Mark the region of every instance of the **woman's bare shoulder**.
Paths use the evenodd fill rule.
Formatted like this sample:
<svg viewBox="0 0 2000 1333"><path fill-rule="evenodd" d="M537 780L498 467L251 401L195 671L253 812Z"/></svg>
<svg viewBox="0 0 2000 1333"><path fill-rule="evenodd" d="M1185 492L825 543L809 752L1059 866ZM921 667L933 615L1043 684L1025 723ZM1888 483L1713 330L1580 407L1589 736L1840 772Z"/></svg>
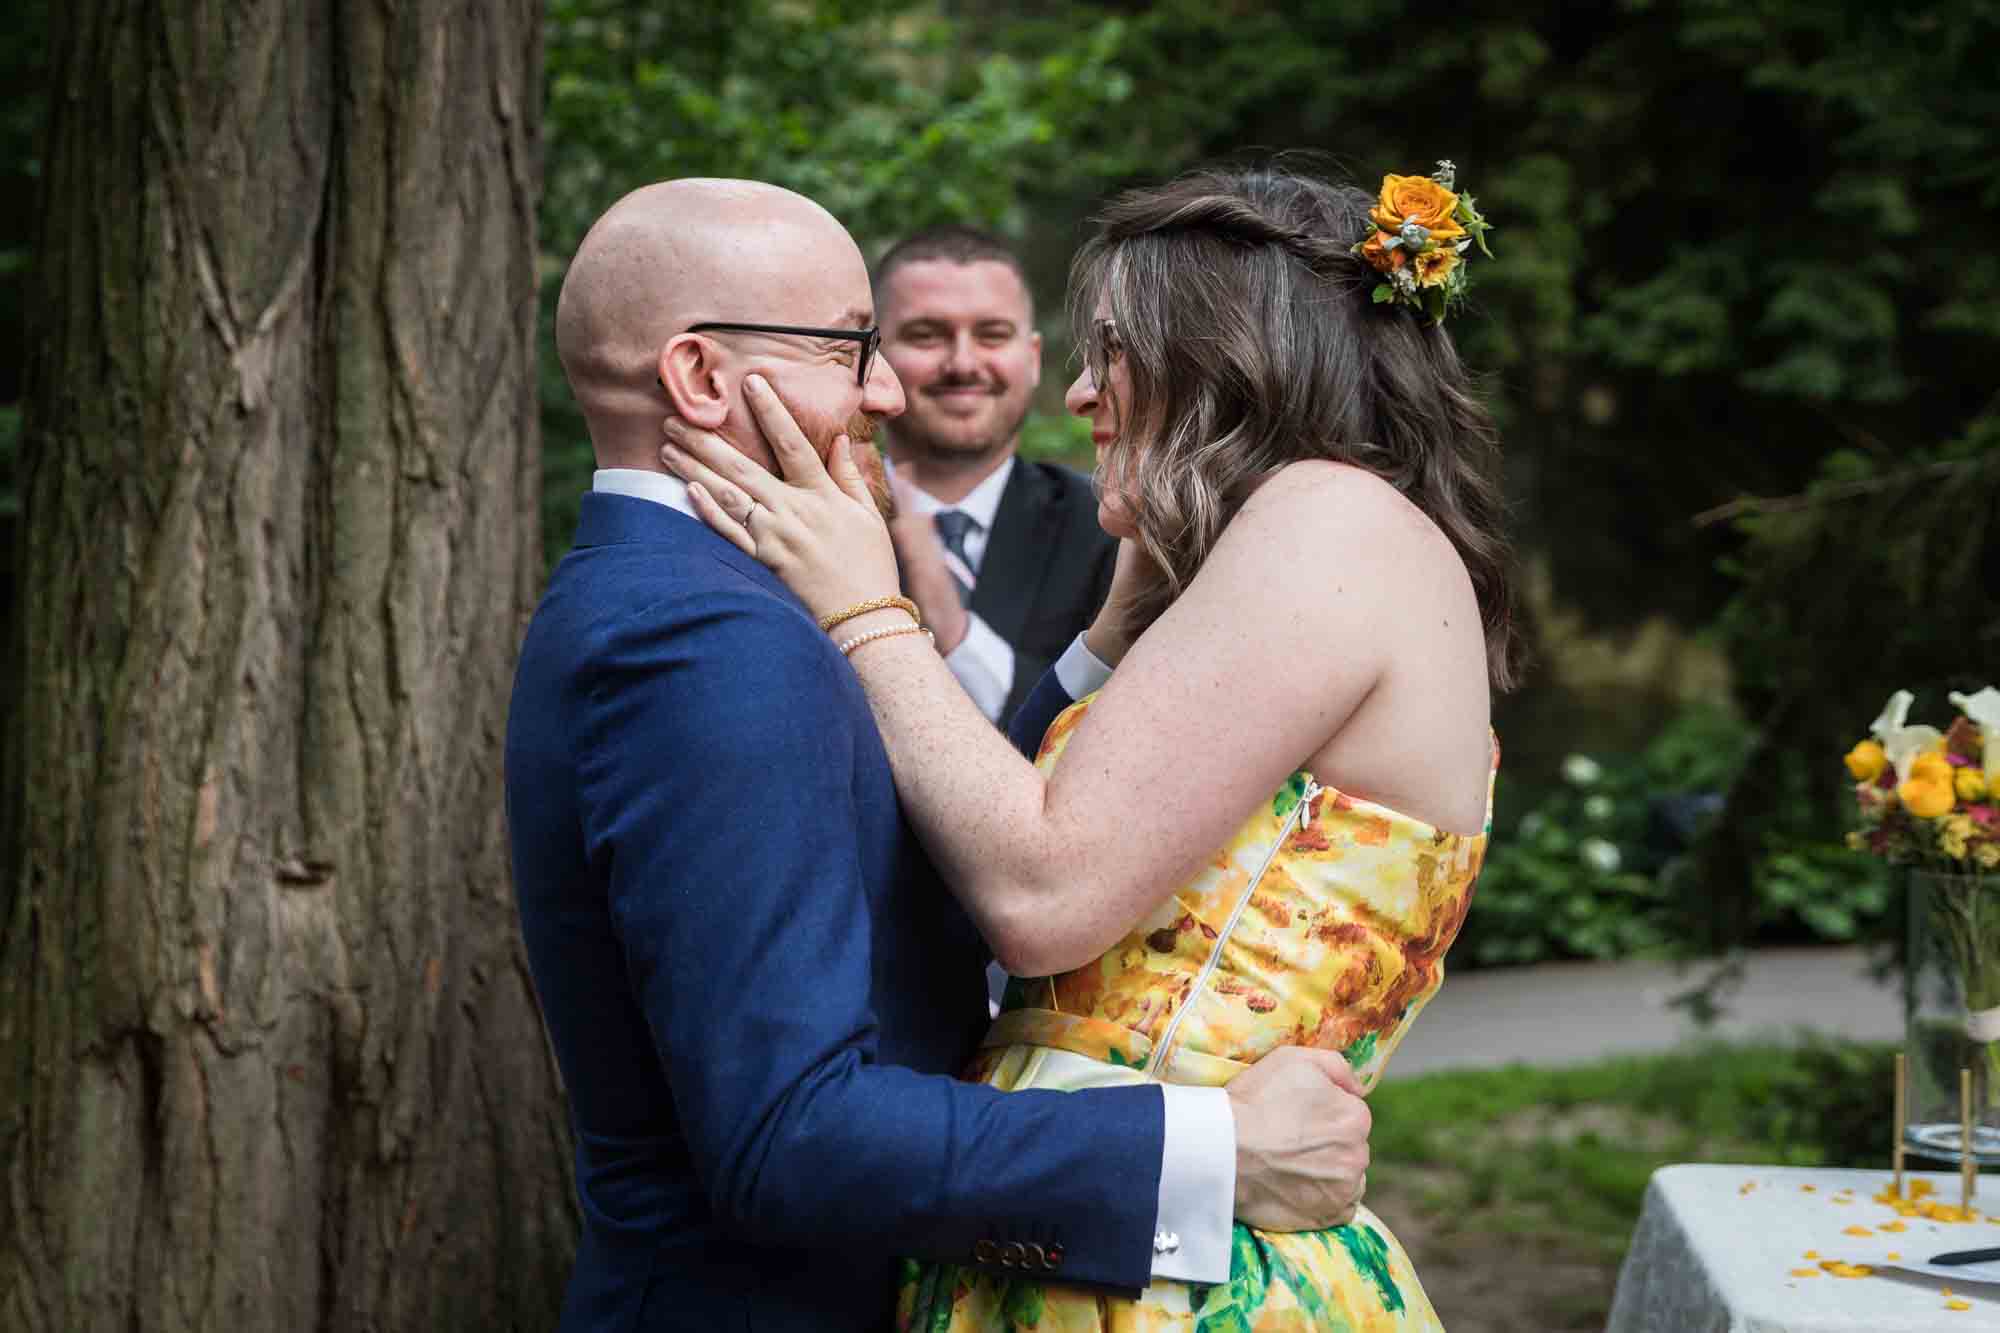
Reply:
<svg viewBox="0 0 2000 1333"><path fill-rule="evenodd" d="M1438 574L1465 571L1445 532L1388 480L1363 468L1329 460L1301 460L1271 473L1245 502L1230 527L1239 539L1255 539L1259 544L1278 543L1300 557L1353 558L1404 565L1410 562Z"/></svg>

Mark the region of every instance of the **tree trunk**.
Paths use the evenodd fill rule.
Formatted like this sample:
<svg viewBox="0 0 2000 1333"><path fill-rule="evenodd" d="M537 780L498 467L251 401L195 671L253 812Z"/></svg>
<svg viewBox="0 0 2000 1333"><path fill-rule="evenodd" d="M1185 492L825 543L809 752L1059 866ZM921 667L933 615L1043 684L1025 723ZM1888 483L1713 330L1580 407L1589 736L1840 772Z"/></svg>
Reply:
<svg viewBox="0 0 2000 1333"><path fill-rule="evenodd" d="M53 7L50 122L21 470L25 533L13 652L21 722L6 739L0 846L0 1329L41 1331L542 1329L552 1326L575 1235L565 1114L514 923L502 825L501 742L514 652L539 576L533 326L541 64L539 0L83 0Z"/></svg>

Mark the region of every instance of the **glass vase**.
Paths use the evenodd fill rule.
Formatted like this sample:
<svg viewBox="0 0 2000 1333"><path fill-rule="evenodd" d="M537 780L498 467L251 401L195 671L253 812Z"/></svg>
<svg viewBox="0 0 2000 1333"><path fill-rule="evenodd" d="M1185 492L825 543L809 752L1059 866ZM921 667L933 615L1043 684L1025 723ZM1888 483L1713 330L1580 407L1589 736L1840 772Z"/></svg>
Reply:
<svg viewBox="0 0 2000 1333"><path fill-rule="evenodd" d="M1971 1158L1980 1165L2000 1165L2000 875L1911 871L1908 876L1908 934L1905 1047L1909 1070L1904 1142L1911 1153L1938 1160L1960 1162L1965 1156L1960 1070L1970 1073Z"/></svg>

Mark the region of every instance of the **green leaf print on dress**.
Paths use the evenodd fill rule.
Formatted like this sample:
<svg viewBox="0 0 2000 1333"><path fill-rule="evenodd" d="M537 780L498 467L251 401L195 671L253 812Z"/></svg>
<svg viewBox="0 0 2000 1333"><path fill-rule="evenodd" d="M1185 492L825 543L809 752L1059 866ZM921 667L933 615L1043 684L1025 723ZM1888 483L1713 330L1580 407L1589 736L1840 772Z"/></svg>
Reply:
<svg viewBox="0 0 2000 1333"><path fill-rule="evenodd" d="M1383 1237L1371 1226L1350 1224L1333 1230L1330 1234L1337 1238L1345 1249L1357 1270L1364 1274L1377 1289L1385 1310L1394 1313L1404 1310L1403 1298L1389 1271L1389 1248Z"/></svg>
<svg viewBox="0 0 2000 1333"><path fill-rule="evenodd" d="M1308 778L1302 770L1291 775L1273 797L1272 808L1275 817L1282 820L1288 817L1297 806L1303 797L1308 785Z"/></svg>
<svg viewBox="0 0 2000 1333"><path fill-rule="evenodd" d="M1195 1333L1254 1333L1258 1318L1273 1297L1273 1278L1290 1297L1293 1305L1311 1320L1313 1329L1339 1333L1351 1327L1339 1312L1329 1307L1312 1274L1300 1270L1254 1231L1238 1223L1233 1232L1230 1280L1225 1284L1193 1288L1190 1303L1196 1315Z"/></svg>
<svg viewBox="0 0 2000 1333"><path fill-rule="evenodd" d="M1372 1059L1376 1051L1378 1036L1377 1032L1368 1032L1349 1045L1341 1054L1351 1068L1358 1070Z"/></svg>

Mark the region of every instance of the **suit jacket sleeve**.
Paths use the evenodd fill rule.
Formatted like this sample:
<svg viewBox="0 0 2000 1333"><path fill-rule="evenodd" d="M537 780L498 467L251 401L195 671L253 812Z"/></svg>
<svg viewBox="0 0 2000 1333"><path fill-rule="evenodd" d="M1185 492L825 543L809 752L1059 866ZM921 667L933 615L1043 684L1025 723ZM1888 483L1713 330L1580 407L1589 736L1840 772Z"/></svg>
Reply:
<svg viewBox="0 0 2000 1333"><path fill-rule="evenodd" d="M608 866L612 916L690 1147L718 1217L759 1243L851 1248L971 1263L977 1240L1062 1242L1061 1278L1137 1289L1148 1282L1163 1140L1162 1100L1158 1088L1008 1093L878 1062L869 886L862 881L857 758L876 742L852 672L824 634L749 584L739 598L708 596L699 608L649 609L619 623L587 691L583 831L592 860Z"/></svg>

